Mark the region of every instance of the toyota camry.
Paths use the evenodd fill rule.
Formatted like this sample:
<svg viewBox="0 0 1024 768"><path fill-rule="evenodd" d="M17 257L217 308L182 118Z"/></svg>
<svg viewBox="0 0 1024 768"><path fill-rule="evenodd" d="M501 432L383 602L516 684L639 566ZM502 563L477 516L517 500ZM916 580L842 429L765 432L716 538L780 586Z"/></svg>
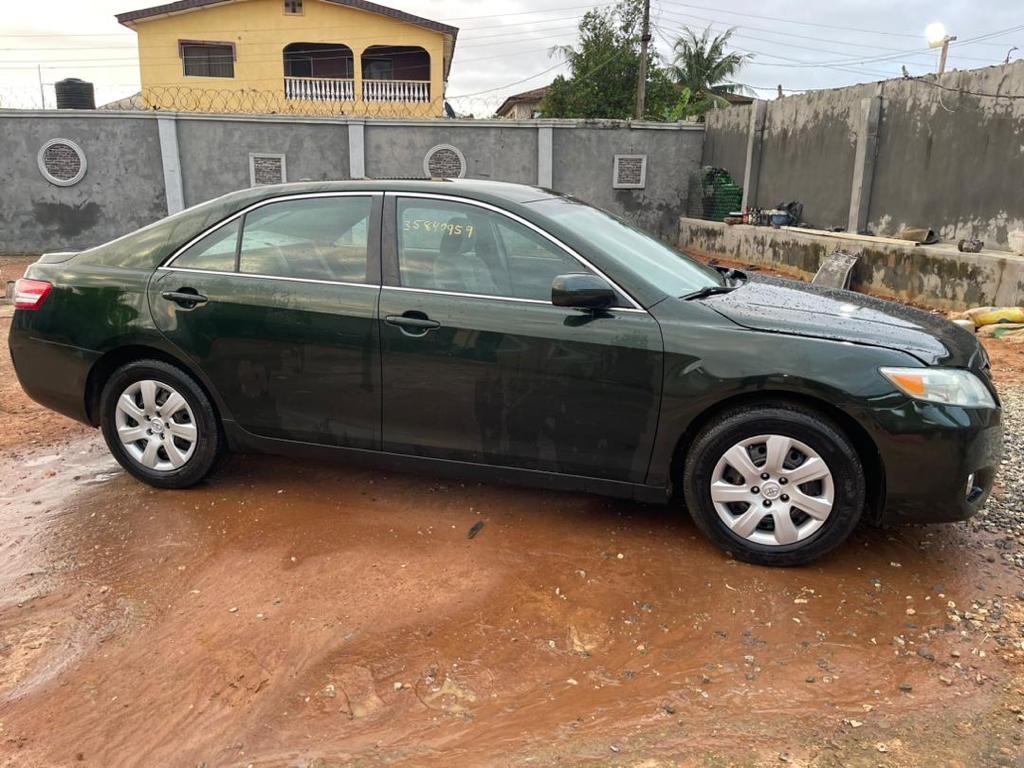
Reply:
<svg viewBox="0 0 1024 768"><path fill-rule="evenodd" d="M839 546L858 524L965 520L985 503L1001 451L1000 406L985 352L972 335L943 318L862 295L708 267L607 213L551 191L499 182L428 180L324 182L258 187L208 201L94 249L43 255L17 284L10 347L19 380L30 397L56 411L101 429L110 451L130 475L159 488L186 488L206 478L228 450L326 457L393 468L612 495L685 507L704 535L742 560L769 565L803 564Z"/></svg>

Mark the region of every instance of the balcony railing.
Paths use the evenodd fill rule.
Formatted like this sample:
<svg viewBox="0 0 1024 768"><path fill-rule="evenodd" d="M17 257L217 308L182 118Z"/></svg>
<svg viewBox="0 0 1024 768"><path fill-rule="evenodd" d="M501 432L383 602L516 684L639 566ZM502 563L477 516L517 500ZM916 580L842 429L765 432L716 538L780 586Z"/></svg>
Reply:
<svg viewBox="0 0 1024 768"><path fill-rule="evenodd" d="M318 102L343 102L355 100L355 81L349 79L291 77L285 77L285 99Z"/></svg>
<svg viewBox="0 0 1024 768"><path fill-rule="evenodd" d="M414 80L381 80L363 79L363 100L369 102L430 103L430 82Z"/></svg>

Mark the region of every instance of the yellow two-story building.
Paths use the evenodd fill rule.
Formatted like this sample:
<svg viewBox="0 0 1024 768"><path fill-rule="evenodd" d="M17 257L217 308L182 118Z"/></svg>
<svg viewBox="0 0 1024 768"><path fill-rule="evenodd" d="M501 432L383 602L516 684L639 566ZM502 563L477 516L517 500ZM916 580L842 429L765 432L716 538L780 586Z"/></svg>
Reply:
<svg viewBox="0 0 1024 768"><path fill-rule="evenodd" d="M143 103L148 107L190 111L359 115L394 117L442 116L445 88L459 29L365 0L181 0L117 15L117 21L137 32Z"/></svg>

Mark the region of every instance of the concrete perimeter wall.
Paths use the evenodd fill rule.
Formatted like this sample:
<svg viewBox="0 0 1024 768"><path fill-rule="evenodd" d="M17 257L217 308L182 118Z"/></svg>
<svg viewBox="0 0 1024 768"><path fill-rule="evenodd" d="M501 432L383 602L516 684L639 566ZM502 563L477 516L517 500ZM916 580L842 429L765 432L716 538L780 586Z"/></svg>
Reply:
<svg viewBox="0 0 1024 768"><path fill-rule="evenodd" d="M36 253L48 250L79 249L103 243L178 210L250 185L250 152L283 155L287 181L360 178L424 178L424 156L437 145L452 145L464 156L466 177L534 184L569 193L626 218L664 239L674 240L687 200L687 179L700 165L704 127L694 124L631 123L618 121L395 120L147 113L52 111L0 111L0 253ZM70 186L54 185L41 174L36 157L45 143L58 137L79 145L88 163L84 178ZM613 189L614 157L623 154L648 156L645 187L638 189Z"/></svg>
<svg viewBox="0 0 1024 768"><path fill-rule="evenodd" d="M860 257L852 274L851 289L882 297L906 301L937 309L960 310L975 306L1016 306L1024 304L1024 257L986 252L975 254L960 253L951 245L919 246L874 242L849 237L816 235L788 229L727 224L683 217L680 222L679 240L683 249L696 256L729 260L773 269L808 279L814 275L824 259L837 250Z"/></svg>
<svg viewBox="0 0 1024 768"><path fill-rule="evenodd" d="M817 228L840 227L890 236L907 226L932 228L948 243L966 237L979 237L990 248L1007 249L1009 231L1024 230L1024 194L1020 193L1024 170L1024 60L1007 65L948 73L935 80L902 79L811 93L715 111L707 116L703 164L727 169L739 185L748 177L747 204L766 208L791 199L803 202L805 219Z"/></svg>

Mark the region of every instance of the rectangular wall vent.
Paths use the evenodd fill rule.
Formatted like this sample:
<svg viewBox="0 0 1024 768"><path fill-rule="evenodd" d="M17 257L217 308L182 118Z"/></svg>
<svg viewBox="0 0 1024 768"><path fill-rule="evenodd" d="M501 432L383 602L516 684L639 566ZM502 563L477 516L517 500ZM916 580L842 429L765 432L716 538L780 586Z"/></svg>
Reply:
<svg viewBox="0 0 1024 768"><path fill-rule="evenodd" d="M287 181L285 155L281 154L249 153L250 181L251 186L285 183Z"/></svg>
<svg viewBox="0 0 1024 768"><path fill-rule="evenodd" d="M613 189L641 189L645 187L646 181L646 169L647 155L615 155L614 159L613 180Z"/></svg>

